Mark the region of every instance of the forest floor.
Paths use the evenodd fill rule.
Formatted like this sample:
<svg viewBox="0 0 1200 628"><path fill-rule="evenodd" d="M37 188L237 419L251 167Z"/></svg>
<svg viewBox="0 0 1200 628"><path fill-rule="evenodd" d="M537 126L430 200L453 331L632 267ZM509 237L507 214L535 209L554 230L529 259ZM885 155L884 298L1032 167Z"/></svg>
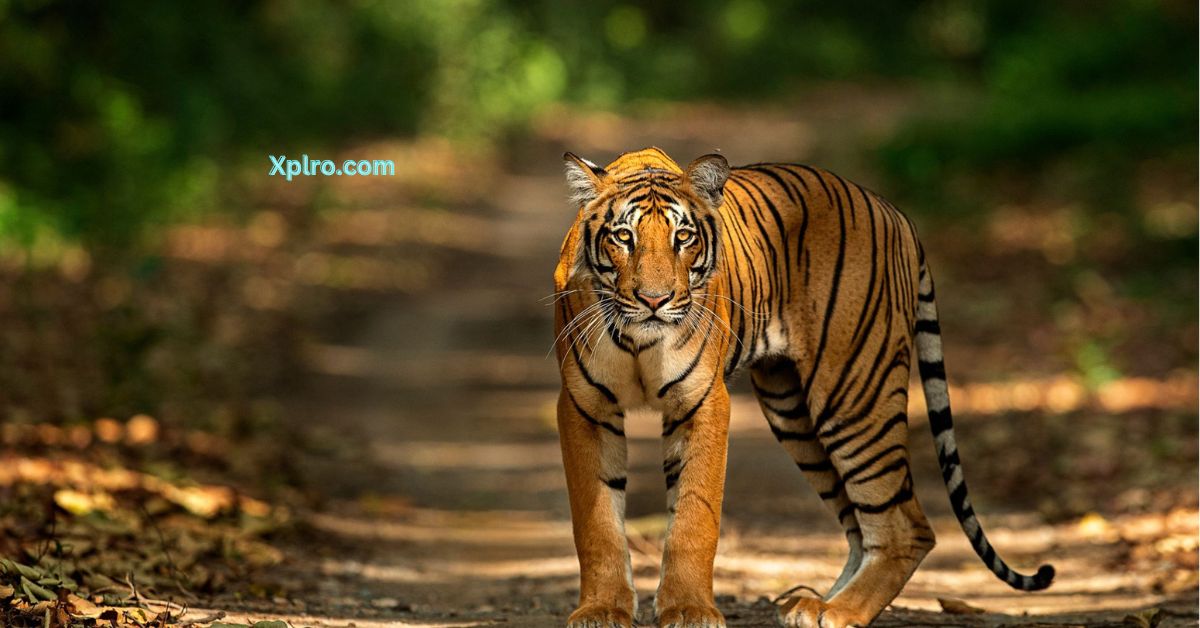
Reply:
<svg viewBox="0 0 1200 628"><path fill-rule="evenodd" d="M358 154L394 149L412 155L399 181L339 183L337 208L324 217L331 254L357 264L360 276L385 276L384 286L360 284L341 291L316 286L328 306L302 334L298 371L277 394L289 430L306 435L287 463L299 490L286 518L233 553L240 568L226 576L208 575L202 594L176 593L190 605L181 622L249 623L279 619L297 626L562 626L578 595L578 575L554 421L557 375L550 349L552 310L544 304L562 236L573 217L565 205L558 156L566 148L599 161L622 150L657 143L682 160L720 148L736 163L814 155L853 171L854 163L823 130L848 116L861 122L853 133L880 134L894 115L818 93L802 111L699 108L634 119L597 116L552 120L503 153L504 160L449 158L441 145L356 147ZM1056 269L1037 253L987 249L950 228L924 234L936 272L961 451L975 507L1000 554L1024 572L1050 561L1060 574L1050 590L1031 594L1009 590L976 558L949 509L920 402L915 400L909 423L917 492L940 542L876 626L1171 626L1197 623L1197 493L1196 372L1186 358L1168 357L1161 368L1084 384L1058 342L1050 295ZM726 503L715 577L716 600L731 626L773 626L775 598L798 584L824 590L841 570L846 546L834 520L772 437L743 381L734 391ZM649 623L665 524L657 416L630 417L629 529L642 623ZM183 569L184 537L154 529L171 574ZM1194 338L1194 331L1142 343L1151 349ZM990 232L1003 244L1021 248L1001 226ZM275 505L266 498L242 503L249 512ZM168 502L193 504L164 489ZM422 189L422 179L438 179L437 189Z"/></svg>

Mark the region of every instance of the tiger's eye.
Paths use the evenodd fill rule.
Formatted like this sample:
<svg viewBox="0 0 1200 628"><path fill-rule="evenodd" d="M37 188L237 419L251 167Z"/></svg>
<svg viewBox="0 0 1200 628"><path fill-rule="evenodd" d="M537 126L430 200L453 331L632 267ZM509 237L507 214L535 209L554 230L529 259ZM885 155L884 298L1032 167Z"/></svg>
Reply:
<svg viewBox="0 0 1200 628"><path fill-rule="evenodd" d="M629 242L632 238L632 233L627 229L622 229L615 232L616 239L622 242Z"/></svg>
<svg viewBox="0 0 1200 628"><path fill-rule="evenodd" d="M675 236L677 243L682 244L689 242L693 237L693 233L689 231L677 231Z"/></svg>

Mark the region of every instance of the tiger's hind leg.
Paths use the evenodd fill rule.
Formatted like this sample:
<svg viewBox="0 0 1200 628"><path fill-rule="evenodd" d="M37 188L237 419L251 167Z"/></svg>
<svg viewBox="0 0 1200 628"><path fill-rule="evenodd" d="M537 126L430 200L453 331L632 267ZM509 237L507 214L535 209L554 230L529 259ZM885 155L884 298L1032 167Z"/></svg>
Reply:
<svg viewBox="0 0 1200 628"><path fill-rule="evenodd" d="M880 382L869 376L878 371L867 369L864 379L838 387L817 405L817 436L841 480L862 532L862 564L839 591L823 600L799 599L784 615L786 625L808 628L843 628L867 625L898 595L936 540L913 491L907 446L907 394L909 353L903 349L896 351Z"/></svg>
<svg viewBox="0 0 1200 628"><path fill-rule="evenodd" d="M827 506L835 515L845 532L849 546L849 555L844 568L825 598L834 596L849 582L860 566L862 557L862 534L851 502L844 489L842 479L831 463L824 447L817 438L813 422L809 415L806 397L794 363L785 359L778 359L753 368L751 372L752 385L772 432L788 452Z"/></svg>

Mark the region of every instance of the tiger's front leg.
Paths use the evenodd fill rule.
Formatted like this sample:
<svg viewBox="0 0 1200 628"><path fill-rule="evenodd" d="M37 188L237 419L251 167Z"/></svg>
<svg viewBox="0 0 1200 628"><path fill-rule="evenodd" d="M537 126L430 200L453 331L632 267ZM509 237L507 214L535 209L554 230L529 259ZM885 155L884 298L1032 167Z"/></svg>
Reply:
<svg viewBox="0 0 1200 628"><path fill-rule="evenodd" d="M574 537L581 573L579 607L568 619L568 628L631 628L636 609L636 600L624 524L627 448L623 425L623 413L614 405L600 398L592 399L582 393L577 397L565 387L560 394L558 406L558 424L570 504Z"/></svg>
<svg viewBox="0 0 1200 628"><path fill-rule="evenodd" d="M665 545L660 583L655 602L657 620L660 627L683 628L716 628L725 626L724 618L715 606L713 596L713 565L718 542L726 468L729 416L729 396L719 372L703 394L683 395L664 412L663 448L670 517Z"/></svg>

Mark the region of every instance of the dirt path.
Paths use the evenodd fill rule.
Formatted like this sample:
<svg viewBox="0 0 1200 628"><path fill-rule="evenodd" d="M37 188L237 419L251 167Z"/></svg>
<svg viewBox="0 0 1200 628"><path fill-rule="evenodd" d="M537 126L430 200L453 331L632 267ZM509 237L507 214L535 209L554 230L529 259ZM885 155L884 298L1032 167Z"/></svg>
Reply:
<svg viewBox="0 0 1200 628"><path fill-rule="evenodd" d="M538 300L550 291L549 278L561 236L571 219L561 200L562 189L557 160L541 158L532 169L511 169L498 181L493 208L472 219L488 230L489 252L454 250L452 267L435 289L417 296L387 295L324 329L307 351L310 373L298 387L292 413L318 430L363 438L368 445L366 458L314 460L307 473L328 499L322 511L309 517L310 541L290 554L290 598L246 616L258 619L281 615L300 625L474 625L559 626L573 607L578 583L553 415L557 384L554 361L547 357L552 311ZM1030 486L1010 504L998 499L976 499L993 541L1013 564L1027 569L1049 558L1061 575L1049 592L1019 595L995 579L974 555L950 513L923 418L914 415L911 427L919 495L934 523L940 543L878 626L1123 625L1126 615L1147 608L1162 608L1162 626L1196 623L1194 583L1171 581L1173 570L1129 558L1140 542L1123 531L1157 524L1158 539L1195 533L1195 510L1150 523L1135 518L1082 525L1076 519L1052 526L1027 505L1055 492L1051 482ZM718 603L733 626L772 625L772 598L799 583L825 589L841 570L845 547L835 522L771 436L744 387L735 393L726 508L717 568ZM650 596L656 585L664 507L656 416L631 416L629 510L642 622L650 622ZM988 476L972 469L972 452L1000 457L1003 443L979 443L961 435L971 485L986 488ZM952 615L941 612L937 598L960 598L989 614ZM701 154L712 146L682 139L665 147L681 154ZM662 128L644 130L645 135L662 137ZM643 138L627 132L631 147Z"/></svg>

